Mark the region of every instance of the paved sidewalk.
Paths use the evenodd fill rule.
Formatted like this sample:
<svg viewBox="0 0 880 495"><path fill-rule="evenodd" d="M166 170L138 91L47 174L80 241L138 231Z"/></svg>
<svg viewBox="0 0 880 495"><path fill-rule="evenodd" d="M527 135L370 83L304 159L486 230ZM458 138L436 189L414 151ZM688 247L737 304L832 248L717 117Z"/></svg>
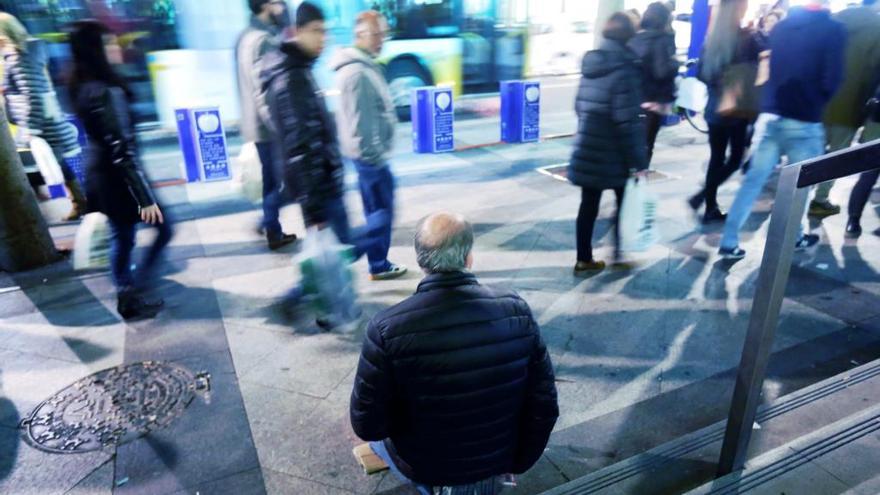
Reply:
<svg viewBox="0 0 880 495"><path fill-rule="evenodd" d="M0 453L0 494L195 493L276 494L413 493L388 475L365 477L353 460L350 449L359 442L349 427L347 406L363 331L320 333L305 315L288 322L275 303L298 277L290 261L295 249L270 254L254 231L260 213L242 199L223 195L193 204L174 200L170 209L179 224L159 291L170 305L156 320L124 325L115 314L113 287L106 273L75 274L66 263L29 273L0 276ZM664 242L638 257L642 266L632 273L606 272L589 279L574 279L574 223L580 194L574 187L534 171L538 167L567 162L572 140L472 150L449 155L417 157L402 151L393 162L399 177L399 212L390 259L416 268L411 239L417 220L438 208L462 212L474 222L477 234L475 271L483 282L512 286L531 304L549 346L557 373L562 414L546 454L510 494L535 494L718 421L725 416L745 331L772 195L768 190L747 226L743 244L749 257L735 265L717 259L718 231L697 227L683 199L698 188L708 151L702 140L683 127L662 133L654 167L668 178L656 184ZM818 248L797 258L783 311L765 396L771 399L880 356L880 239L867 233L859 242L843 241L844 216L836 216L814 226L824 239ZM38 403L80 377L111 366L146 359L168 360L212 373L216 382L210 405L196 400L183 417L166 429L112 452L72 455L44 454L23 443L15 424ZM362 301L369 315L402 299L414 291L419 276L379 283L367 281L364 260L355 265ZM597 256L608 257L612 195L606 194L597 233L602 239ZM297 206L285 208L281 219L287 230L304 233ZM843 202L854 181L845 179L836 185L832 197ZM352 192L348 198L352 221L360 222L359 198ZM731 203L738 177L721 192L721 204ZM866 233L880 227L876 215L865 214ZM72 226L57 226L52 231L59 238L72 236Z"/></svg>

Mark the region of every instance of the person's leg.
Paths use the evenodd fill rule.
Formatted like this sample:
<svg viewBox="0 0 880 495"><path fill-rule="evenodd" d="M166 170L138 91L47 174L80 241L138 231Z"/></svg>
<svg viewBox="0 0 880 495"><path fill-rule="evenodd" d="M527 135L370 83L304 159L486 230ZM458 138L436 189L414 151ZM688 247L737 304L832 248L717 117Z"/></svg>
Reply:
<svg viewBox="0 0 880 495"><path fill-rule="evenodd" d="M848 214L851 220L854 219L857 224L870 197L872 189L877 182L880 175L880 169L862 173L851 194L848 206ZM874 122L868 122L865 126L860 141L862 143L869 142L880 138L880 123Z"/></svg>
<svg viewBox="0 0 880 495"><path fill-rule="evenodd" d="M393 178L388 167L369 164L355 161L355 166L358 172L361 195L364 211L368 224L371 216L381 210L385 210L389 220L387 224L370 231L368 235L373 238L372 246L366 252L369 263L369 270L372 275L385 272L391 268L391 263L387 260L388 250L390 249L391 221L393 217Z"/></svg>
<svg viewBox="0 0 880 495"><path fill-rule="evenodd" d="M778 141L777 128L778 120L772 121L769 115L763 114L756 124L755 139L758 143L756 150L752 158L752 164L742 183L728 214L725 224L720 246L721 250L731 250L738 247L739 232L751 213L751 209L773 171L780 158L780 145Z"/></svg>
<svg viewBox="0 0 880 495"><path fill-rule="evenodd" d="M837 125L830 125L825 128L827 136L827 144L829 153L845 149L851 146L857 130L849 127ZM830 193L835 181L829 181L817 185L811 206L818 205L829 207L833 206L829 200Z"/></svg>
<svg viewBox="0 0 880 495"><path fill-rule="evenodd" d="M615 262L620 262L622 258L620 246L620 213L623 202L625 188L615 188L614 191L616 199L616 206L614 220L614 227L613 231L614 241L614 254L613 254Z"/></svg>
<svg viewBox="0 0 880 495"><path fill-rule="evenodd" d="M789 166L823 155L825 151L826 138L823 126L818 123L803 122L784 118L781 122L781 140L784 152L788 157ZM804 233L802 221L797 238L801 239ZM808 198L805 202L805 212L804 219L806 216L806 208Z"/></svg>
<svg viewBox="0 0 880 495"><path fill-rule="evenodd" d="M121 290L129 288L133 282L133 277L131 271L131 256L135 243L135 237L138 225L130 223L118 222L111 219L109 223L111 233L110 258L110 264L112 276L117 289Z"/></svg>
<svg viewBox="0 0 880 495"><path fill-rule="evenodd" d="M274 158L274 147L272 143L267 142L255 144L261 164L263 187L263 222L262 224L268 238L279 237L283 234L279 219L279 213L281 202L281 197Z"/></svg>
<svg viewBox="0 0 880 495"><path fill-rule="evenodd" d="M170 242L174 234L173 221L166 211L163 210L164 222L154 226L157 232L157 236L147 252L144 259L139 268L134 282L141 288L151 285L156 266L164 250Z"/></svg>
<svg viewBox="0 0 880 495"><path fill-rule="evenodd" d="M717 190L722 181L721 177L723 176L728 145L731 139L731 127L723 125L715 125L709 124L710 159L705 180L705 203L707 212L717 208Z"/></svg>
<svg viewBox="0 0 880 495"><path fill-rule="evenodd" d="M583 187L582 190L582 198L576 223L577 257L577 262L594 262L592 250L592 238L595 224L598 214L602 191Z"/></svg>
<svg viewBox="0 0 880 495"><path fill-rule="evenodd" d="M646 118L647 141L648 155L648 163L650 164L653 156L656 139L662 126L663 116L657 113L650 111L646 111Z"/></svg>
<svg viewBox="0 0 880 495"><path fill-rule="evenodd" d="M423 485L416 483L405 476L395 464L383 441L372 441L368 443L373 452L388 465L389 469L395 476L400 481L411 484L419 491L420 495L433 495L432 488L426 485Z"/></svg>

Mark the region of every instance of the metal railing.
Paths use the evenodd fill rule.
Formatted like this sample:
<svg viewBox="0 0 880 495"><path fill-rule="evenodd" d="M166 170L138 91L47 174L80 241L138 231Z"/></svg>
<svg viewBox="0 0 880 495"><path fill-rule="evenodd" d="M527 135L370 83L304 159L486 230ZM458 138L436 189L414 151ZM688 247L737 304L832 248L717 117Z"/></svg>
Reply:
<svg viewBox="0 0 880 495"><path fill-rule="evenodd" d="M880 168L880 139L871 142L784 167L781 171L755 294L746 338L736 378L736 382L718 469L719 477L744 468L746 458L764 380L786 287L789 278L796 239L805 211L806 201L812 185Z"/></svg>

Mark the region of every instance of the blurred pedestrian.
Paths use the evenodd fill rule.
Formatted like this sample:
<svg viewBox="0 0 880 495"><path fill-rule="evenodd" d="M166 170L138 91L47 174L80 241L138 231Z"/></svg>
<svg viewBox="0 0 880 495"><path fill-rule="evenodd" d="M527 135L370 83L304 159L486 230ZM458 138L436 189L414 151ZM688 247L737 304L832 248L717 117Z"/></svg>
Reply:
<svg viewBox="0 0 880 495"><path fill-rule="evenodd" d="M627 45L640 57L642 69L642 106L646 116L648 159L650 164L653 153L655 142L665 117L671 114L676 92L675 82L680 64L676 58L675 34L670 29L672 14L662 2L654 2L649 5L641 19L641 29Z"/></svg>
<svg viewBox="0 0 880 495"><path fill-rule="evenodd" d="M115 36L102 24L92 19L75 22L70 37L73 65L70 93L78 116L83 123L89 140L87 168L87 188L90 210L99 211L108 217L111 230L111 270L118 293L118 311L124 319L148 318L155 316L164 302L145 300L144 291L150 286L157 262L172 236L171 223L158 204L140 165L133 121L130 108L132 93L110 64L121 64L121 50ZM135 245L137 228L140 221L155 226L158 234L135 274L131 269L131 254Z"/></svg>
<svg viewBox="0 0 880 495"><path fill-rule="evenodd" d="M876 0L864 0L862 6L851 7L840 12L833 18L845 26L847 34L846 67L842 85L828 104L823 120L827 137L828 150L832 152L847 148L851 145L858 131L865 123L864 107L866 103L873 93L875 75L880 68L880 3ZM814 197L809 206L809 215L820 218L834 215L840 212L840 206L832 203L828 197L835 181L829 181L817 185ZM872 134L876 127L870 126L862 136L863 142L880 137Z"/></svg>
<svg viewBox="0 0 880 495"><path fill-rule="evenodd" d="M47 69L48 58L43 41L30 37L23 25L14 16L0 11L0 48L3 58L3 72L2 89L10 122L20 127L25 134L24 141L31 135L44 139L51 148L61 169L72 207L65 220L70 221L79 219L87 210L86 198L81 185L67 160L79 156L81 152L76 127L65 119Z"/></svg>
<svg viewBox="0 0 880 495"><path fill-rule="evenodd" d="M848 220L846 228L846 236L850 238L858 238L862 233L861 216L870 197L873 188L877 183L880 172L880 168L861 174L851 193L848 205ZM880 139L880 68L877 69L874 86L874 94L869 107L870 112L866 120L861 139L862 142L868 142L872 140Z"/></svg>
<svg viewBox="0 0 880 495"><path fill-rule="evenodd" d="M333 123L321 92L312 76L312 67L323 52L327 36L324 14L320 8L309 2L303 2L296 10L294 38L281 44L280 50L266 55L262 77L274 128L280 141L284 187L297 193L306 227L321 229L330 228L340 242L354 246L353 253L354 259L360 258L370 247L377 237L368 235L391 221L385 209L368 216L367 229L351 229L344 201L344 170ZM285 306L289 307L298 301L303 292L301 284L288 294Z"/></svg>
<svg viewBox="0 0 880 495"><path fill-rule="evenodd" d="M786 155L791 165L823 154L825 149L825 134L821 120L826 106L839 87L844 73L846 30L842 24L832 19L827 7L829 0L810 0L805 7L792 8L787 17L774 28L770 38L770 77L763 90L760 116L755 125L755 150L750 168L736 196L725 225L719 252L723 258L738 259L745 256L745 251L739 247L739 231L745 223L755 202L782 155ZM814 246L820 240L817 235L805 234L801 225L795 246L799 251Z"/></svg>
<svg viewBox="0 0 880 495"><path fill-rule="evenodd" d="M574 150L568 168L568 178L574 184L581 187L581 202L577 219L577 261L573 273L580 275L604 269L606 263L593 258L592 237L603 191L609 189L614 191L617 201L614 224L614 263L617 268L626 269L632 266L623 261L620 249L618 219L626 182L633 174L646 172L648 165L645 128L642 119L642 73L637 55L626 45L635 35L635 28L628 16L620 12L612 15L602 30L604 39L597 50L590 51L583 58L581 79L575 105L579 121Z"/></svg>
<svg viewBox="0 0 880 495"><path fill-rule="evenodd" d="M240 36L236 45L237 80L240 95L241 111L240 130L244 140L255 144L261 165L263 184L263 214L262 229L265 233L270 250L275 250L293 242L297 239L296 235L284 233L279 220L279 211L282 204L276 149L270 128L271 116L265 100L265 93L260 78L263 57L271 51L279 50L280 42L280 33L289 25L289 16L285 0L247 0L252 14L249 25Z"/></svg>
<svg viewBox="0 0 880 495"><path fill-rule="evenodd" d="M751 66L757 72L760 51L751 32L741 26L748 4L747 0L723 0L713 12L712 21L698 66L698 78L708 86L708 100L704 114L709 130L710 158L703 189L688 200L690 205L696 212L705 202L705 210L701 222L708 224L725 220L726 216L719 207L717 200L717 189L735 172L741 167L746 152L748 128L753 118L720 114L718 110L727 86L727 72L733 67Z"/></svg>
<svg viewBox="0 0 880 495"><path fill-rule="evenodd" d="M762 52L769 49L769 38L775 26L784 18L785 12L778 9L771 9L760 18L757 28L754 32L755 42L759 51Z"/></svg>
<svg viewBox="0 0 880 495"><path fill-rule="evenodd" d="M340 104L336 117L342 153L354 166L358 173L360 189L365 215L369 216L383 210L388 214L389 222L373 234L376 238L371 248L366 252L371 280L387 280L400 277L407 272L407 268L390 262L387 257L391 246L392 225L395 206L395 181L388 160L393 146L397 121L396 111L383 70L375 59L381 52L389 29L387 20L377 11L365 11L358 16L355 25L355 45L338 50L330 64L337 74L336 82L340 92Z"/></svg>
<svg viewBox="0 0 880 495"><path fill-rule="evenodd" d="M350 403L350 418L355 434L371 443L372 450L385 461L398 477L414 484L421 494L432 494L434 489L453 487L441 493L495 494L499 475L523 473L532 467L543 453L559 414L552 362L528 304L512 291L482 286L469 270L473 262L473 231L471 225L459 215L438 212L421 221L414 241L420 268L427 274L414 296L374 316L367 329Z"/></svg>

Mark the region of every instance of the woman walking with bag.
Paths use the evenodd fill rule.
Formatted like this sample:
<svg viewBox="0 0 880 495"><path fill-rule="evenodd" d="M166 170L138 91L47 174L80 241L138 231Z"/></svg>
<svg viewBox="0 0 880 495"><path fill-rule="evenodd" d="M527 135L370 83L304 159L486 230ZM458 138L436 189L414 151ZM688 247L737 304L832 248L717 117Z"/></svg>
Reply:
<svg viewBox="0 0 880 495"><path fill-rule="evenodd" d="M77 21L69 38L73 57L73 69L70 91L77 114L83 123L90 143L87 170L87 186L90 208L107 215L111 229L111 269L118 292L118 310L123 319L153 318L162 306L162 301L146 301L143 295L159 257L173 235L170 223L161 210L140 167L130 108L131 93L110 64L121 62L121 50L115 38L103 24L93 20ZM137 226L141 222L154 225L159 231L136 275L131 271L131 254L135 244Z"/></svg>
<svg viewBox="0 0 880 495"><path fill-rule="evenodd" d="M731 87L733 71L740 68L747 72L757 73L759 49L751 32L740 27L748 6L747 0L722 0L713 14L711 27L699 62L698 77L707 85L709 97L705 112L705 118L709 126L710 160L706 175L704 189L689 199L689 206L697 211L705 201L705 210L702 220L704 224L724 221L726 217L717 204L717 190L729 177L741 167L746 152L748 127L754 116L735 114L729 107L736 88ZM738 91L756 91L752 88L740 87Z"/></svg>
<svg viewBox="0 0 880 495"><path fill-rule="evenodd" d="M598 49L587 53L582 62L582 75L576 101L576 111L579 119L575 146L568 170L569 181L581 187L582 195L577 221L577 262L574 269L575 275L583 275L604 269L606 263L593 259L592 237L603 191L611 188L617 197L614 234L614 266L624 269L632 267L621 260L618 219L626 183L631 174L644 172L648 166L645 128L642 121L641 98L642 75L637 55L626 46L635 34L635 28L630 18L624 13L615 13L607 22L602 32L604 39Z"/></svg>
<svg viewBox="0 0 880 495"><path fill-rule="evenodd" d="M86 211L85 195L66 158L78 156L81 152L76 127L64 118L53 86L47 72L47 57L41 40L31 38L22 24L14 16L0 11L0 48L3 58L3 72L2 87L9 121L23 129L25 136L32 135L44 139L50 146L60 167L73 208L64 220L70 221L79 219Z"/></svg>

